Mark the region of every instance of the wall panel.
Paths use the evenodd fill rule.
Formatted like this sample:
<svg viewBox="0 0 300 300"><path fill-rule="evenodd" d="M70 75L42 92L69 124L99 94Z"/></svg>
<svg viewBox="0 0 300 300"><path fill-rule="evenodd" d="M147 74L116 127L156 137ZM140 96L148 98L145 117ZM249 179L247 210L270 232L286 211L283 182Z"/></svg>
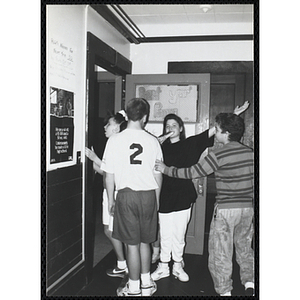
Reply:
<svg viewBox="0 0 300 300"><path fill-rule="evenodd" d="M47 197L46 204L47 210L46 225L47 239L46 237L47 260L47 287L51 286L57 280L82 260L82 175L82 165L78 164L70 167L61 168L47 172Z"/></svg>

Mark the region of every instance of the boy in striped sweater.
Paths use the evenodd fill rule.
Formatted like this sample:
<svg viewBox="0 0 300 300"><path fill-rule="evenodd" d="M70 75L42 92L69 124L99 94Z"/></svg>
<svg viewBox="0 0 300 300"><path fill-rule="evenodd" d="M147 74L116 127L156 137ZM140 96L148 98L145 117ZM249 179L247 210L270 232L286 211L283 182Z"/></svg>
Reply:
<svg viewBox="0 0 300 300"><path fill-rule="evenodd" d="M244 131L245 126L242 118L232 113L221 113L216 116L216 122L215 126L216 130L215 136L218 142L224 145L222 148L212 151L205 157L196 164L189 168L182 168L168 167L161 161L156 160L156 170L171 177L190 179L207 176L212 173L215 173L217 193L215 207L209 235L209 268L214 284L216 292L222 296L230 296L232 288L232 265L233 245L235 246L236 254L236 259L240 267L241 282L245 287L245 295L254 295L254 257L251 245L253 234L253 205L254 173L254 155L251 149L239 143Z"/></svg>

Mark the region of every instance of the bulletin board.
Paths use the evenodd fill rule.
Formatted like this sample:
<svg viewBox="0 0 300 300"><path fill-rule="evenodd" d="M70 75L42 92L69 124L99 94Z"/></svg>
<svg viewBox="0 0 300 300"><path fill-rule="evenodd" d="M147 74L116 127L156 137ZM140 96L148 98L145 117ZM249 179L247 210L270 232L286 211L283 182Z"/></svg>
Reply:
<svg viewBox="0 0 300 300"><path fill-rule="evenodd" d="M136 92L135 90L136 97L144 98L148 101L150 105L150 109L149 122L162 122L165 116L171 113L175 114L180 116L184 122L197 122L197 112L199 92L198 89L198 85L181 85L171 84L149 85L141 84L143 85L136 85Z"/></svg>
<svg viewBox="0 0 300 300"><path fill-rule="evenodd" d="M209 101L208 101L210 93L210 74L205 73L201 74L144 74L126 75L126 88L125 107L132 98L139 97L146 99L150 105L149 125L162 124L164 117L168 114L173 113L179 116L185 124L195 124L199 123L204 130L207 128L206 121L209 117ZM160 131L160 127L154 126L156 131Z"/></svg>

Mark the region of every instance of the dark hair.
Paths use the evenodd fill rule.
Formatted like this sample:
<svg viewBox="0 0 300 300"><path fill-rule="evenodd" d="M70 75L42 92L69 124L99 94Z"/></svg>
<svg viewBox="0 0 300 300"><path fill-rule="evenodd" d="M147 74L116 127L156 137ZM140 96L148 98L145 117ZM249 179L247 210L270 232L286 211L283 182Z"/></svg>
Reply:
<svg viewBox="0 0 300 300"><path fill-rule="evenodd" d="M148 102L143 98L133 98L127 103L126 110L127 115L129 120L136 121L138 121L142 119L145 115L147 116L146 123L148 120L150 110L150 106Z"/></svg>
<svg viewBox="0 0 300 300"><path fill-rule="evenodd" d="M112 118L116 123L117 124L121 125L120 126L120 132L127 128L127 122L125 118L122 114L118 113L115 114L109 113L105 119L105 123L106 125L111 118Z"/></svg>
<svg viewBox="0 0 300 300"><path fill-rule="evenodd" d="M118 113L116 113L113 117L115 122L120 125L120 132L124 130L124 128L125 130L127 126L127 122L125 118L122 114Z"/></svg>
<svg viewBox="0 0 300 300"><path fill-rule="evenodd" d="M186 139L185 130L184 124L181 118L175 114L169 114L165 116L163 123L163 134L161 135L165 135L166 133L166 125L168 120L175 120L179 125L179 127L182 127L182 131L180 133L180 137L179 135L180 140L184 140ZM169 138L164 142L166 143L170 143L170 139Z"/></svg>
<svg viewBox="0 0 300 300"><path fill-rule="evenodd" d="M220 127L222 131L224 134L227 130L230 134L228 139L231 141L239 141L243 135L244 133L245 127L244 120L239 116L232 113L221 113L216 116L215 120L216 122Z"/></svg>

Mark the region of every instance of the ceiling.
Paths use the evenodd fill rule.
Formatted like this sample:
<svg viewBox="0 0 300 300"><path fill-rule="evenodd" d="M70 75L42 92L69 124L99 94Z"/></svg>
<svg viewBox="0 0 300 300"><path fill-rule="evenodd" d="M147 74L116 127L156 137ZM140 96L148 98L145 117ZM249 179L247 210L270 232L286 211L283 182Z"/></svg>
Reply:
<svg viewBox="0 0 300 300"><path fill-rule="evenodd" d="M175 4L165 5L91 5L94 9L128 39L131 43L154 42L183 41L220 40L253 40L253 24L254 8L253 4L237 4L233 5L229 4L197 5L179 5Z"/></svg>

